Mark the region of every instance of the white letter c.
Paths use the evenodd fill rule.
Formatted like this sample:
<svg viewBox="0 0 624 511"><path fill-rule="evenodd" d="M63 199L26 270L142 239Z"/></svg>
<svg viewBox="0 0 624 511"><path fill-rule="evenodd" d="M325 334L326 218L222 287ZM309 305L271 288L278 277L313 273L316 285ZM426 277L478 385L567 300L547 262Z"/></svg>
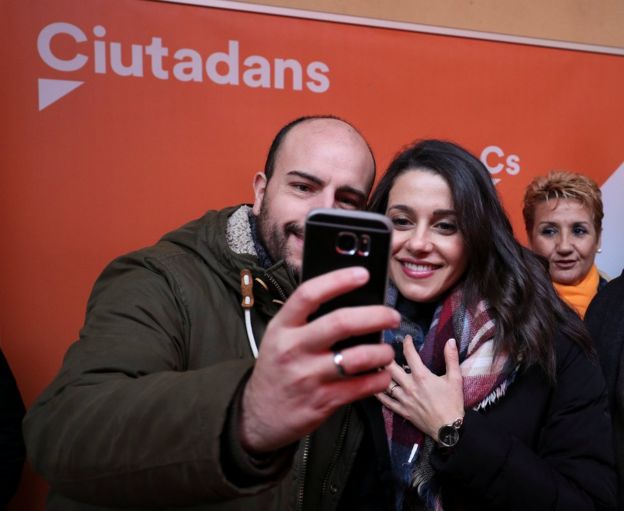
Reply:
<svg viewBox="0 0 624 511"><path fill-rule="evenodd" d="M496 146L488 146L482 151L481 156L481 160L491 174L496 174L503 170L503 165L504 164L500 163L493 167L489 165L487 160L489 155L493 153L498 156L502 158L504 156L504 152L500 148Z"/></svg>
<svg viewBox="0 0 624 511"><path fill-rule="evenodd" d="M83 42L87 40L86 35L76 26L68 23L58 22L47 26L40 32L37 42L38 51L43 61L52 68L61 71L75 71L84 66L88 59L85 55L78 53L72 59L66 60L60 59L53 55L50 46L51 39L58 34L64 33L73 37L76 42Z"/></svg>

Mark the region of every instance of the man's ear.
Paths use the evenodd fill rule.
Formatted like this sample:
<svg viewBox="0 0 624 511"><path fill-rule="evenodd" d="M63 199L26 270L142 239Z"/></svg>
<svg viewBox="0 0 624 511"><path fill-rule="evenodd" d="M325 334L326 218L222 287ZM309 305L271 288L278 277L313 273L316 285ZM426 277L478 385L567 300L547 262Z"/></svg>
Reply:
<svg viewBox="0 0 624 511"><path fill-rule="evenodd" d="M253 213L257 216L259 215L262 203L265 193L267 184L267 180L266 176L263 172L259 172L255 174L253 181L253 186L255 199L253 207Z"/></svg>

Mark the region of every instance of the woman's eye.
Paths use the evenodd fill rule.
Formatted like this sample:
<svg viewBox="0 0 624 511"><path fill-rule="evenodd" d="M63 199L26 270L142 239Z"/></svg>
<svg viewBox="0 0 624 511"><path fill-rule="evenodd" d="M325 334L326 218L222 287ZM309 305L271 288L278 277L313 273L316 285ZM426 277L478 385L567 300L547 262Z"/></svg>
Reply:
<svg viewBox="0 0 624 511"><path fill-rule="evenodd" d="M394 226L399 227L404 227L409 225L410 224L408 219L404 217L391 217L391 221Z"/></svg>
<svg viewBox="0 0 624 511"><path fill-rule="evenodd" d="M540 234L543 236L549 237L555 235L557 230L551 227L545 227L547 228L543 228L540 230Z"/></svg>
<svg viewBox="0 0 624 511"><path fill-rule="evenodd" d="M435 227L440 231L443 233L447 234L451 234L457 232L457 226L455 223L442 221L444 222L440 222L436 223Z"/></svg>
<svg viewBox="0 0 624 511"><path fill-rule="evenodd" d="M588 230L586 228L579 226L573 228L573 234L577 236L582 236L588 234Z"/></svg>

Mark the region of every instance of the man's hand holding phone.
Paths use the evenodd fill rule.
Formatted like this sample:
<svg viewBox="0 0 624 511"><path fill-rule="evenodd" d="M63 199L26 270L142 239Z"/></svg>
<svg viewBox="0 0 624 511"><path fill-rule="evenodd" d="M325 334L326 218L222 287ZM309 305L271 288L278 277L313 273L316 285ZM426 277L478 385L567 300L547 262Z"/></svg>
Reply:
<svg viewBox="0 0 624 511"><path fill-rule="evenodd" d="M336 297L363 286L370 280L369 272L361 267L350 267L334 271L311 279L301 284L268 325L260 347L258 360L243 393L240 431L242 446L250 452L259 453L273 451L297 441L314 430L340 406L383 391L390 384L390 374L384 368L393 360L394 352L390 346L382 343L360 344L342 350L342 367L348 376L343 376L336 363L333 347L338 341L398 327L401 317L396 311L383 305L370 305L340 308L309 321L309 317L325 303Z"/></svg>

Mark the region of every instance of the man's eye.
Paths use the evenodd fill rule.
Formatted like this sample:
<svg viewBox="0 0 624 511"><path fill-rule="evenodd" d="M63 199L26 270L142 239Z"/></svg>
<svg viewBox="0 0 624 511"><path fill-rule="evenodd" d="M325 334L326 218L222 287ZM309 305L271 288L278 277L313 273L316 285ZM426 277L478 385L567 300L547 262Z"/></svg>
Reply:
<svg viewBox="0 0 624 511"><path fill-rule="evenodd" d="M303 183L293 183L291 186L298 191L303 192L307 192L311 191L311 186L307 184Z"/></svg>
<svg viewBox="0 0 624 511"><path fill-rule="evenodd" d="M364 206L361 200L352 198L343 198L338 200L338 203L345 209L360 209Z"/></svg>

